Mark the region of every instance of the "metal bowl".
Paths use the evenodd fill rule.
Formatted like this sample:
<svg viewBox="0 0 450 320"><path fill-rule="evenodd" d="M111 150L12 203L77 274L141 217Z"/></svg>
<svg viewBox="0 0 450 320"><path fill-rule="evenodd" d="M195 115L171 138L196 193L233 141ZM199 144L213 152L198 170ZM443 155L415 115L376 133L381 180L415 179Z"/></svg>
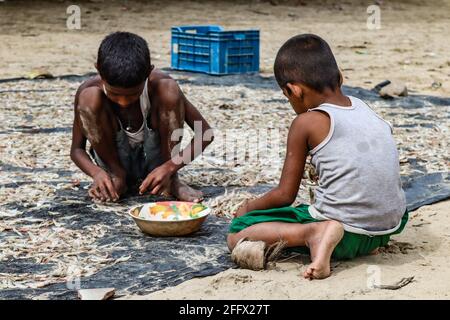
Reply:
<svg viewBox="0 0 450 320"><path fill-rule="evenodd" d="M176 221L152 220L144 219L139 216L141 209L146 205L139 205L134 207L129 210L129 214L133 219L142 232L154 236L166 237L173 236L182 236L190 234L195 232L199 230L201 226L208 216L210 212L209 207L200 212L202 212L202 216L198 218L193 218L180 220ZM172 201L175 203L178 201Z"/></svg>

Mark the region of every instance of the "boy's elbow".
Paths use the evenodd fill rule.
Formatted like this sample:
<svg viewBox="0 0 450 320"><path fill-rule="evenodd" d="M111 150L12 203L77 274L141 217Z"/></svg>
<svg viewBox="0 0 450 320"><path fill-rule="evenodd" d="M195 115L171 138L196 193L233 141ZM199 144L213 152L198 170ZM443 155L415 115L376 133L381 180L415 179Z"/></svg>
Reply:
<svg viewBox="0 0 450 320"><path fill-rule="evenodd" d="M292 193L286 192L282 190L279 190L279 195L278 197L279 201L279 205L280 207L289 206L295 201L297 195Z"/></svg>
<svg viewBox="0 0 450 320"><path fill-rule="evenodd" d="M295 201L295 197L290 197L286 196L285 198L281 198L280 201L281 202L279 206L280 207L284 207L289 206Z"/></svg>
<svg viewBox="0 0 450 320"><path fill-rule="evenodd" d="M76 151L79 151L75 148L72 148L70 152L70 158L73 162L77 162L76 161L78 157L78 152Z"/></svg>
<svg viewBox="0 0 450 320"><path fill-rule="evenodd" d="M74 163L75 161L75 151L73 150L71 150L70 154L70 158Z"/></svg>

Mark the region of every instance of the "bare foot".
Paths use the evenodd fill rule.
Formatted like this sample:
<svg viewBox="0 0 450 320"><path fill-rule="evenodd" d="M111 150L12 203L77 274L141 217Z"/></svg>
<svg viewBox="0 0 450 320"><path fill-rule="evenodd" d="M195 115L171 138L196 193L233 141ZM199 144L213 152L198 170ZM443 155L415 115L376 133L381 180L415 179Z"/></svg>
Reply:
<svg viewBox="0 0 450 320"><path fill-rule="evenodd" d="M330 261L333 250L342 238L344 234L342 224L336 221L317 222L317 229L307 242L307 246L310 248L312 263L307 268L303 276L308 279L322 279L326 278L331 274Z"/></svg>
<svg viewBox="0 0 450 320"><path fill-rule="evenodd" d="M203 194L201 191L194 189L183 182L177 177L175 177L172 182L171 187L171 192L173 196L182 201L199 202L203 200Z"/></svg>

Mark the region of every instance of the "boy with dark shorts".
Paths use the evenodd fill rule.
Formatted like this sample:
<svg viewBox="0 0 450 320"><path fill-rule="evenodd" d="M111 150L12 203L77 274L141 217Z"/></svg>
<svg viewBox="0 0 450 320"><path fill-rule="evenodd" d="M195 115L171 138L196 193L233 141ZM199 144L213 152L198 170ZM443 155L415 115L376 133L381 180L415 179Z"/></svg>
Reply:
<svg viewBox="0 0 450 320"><path fill-rule="evenodd" d="M93 199L101 201L117 201L127 190L135 188L142 194L146 192L155 195L162 194L171 195L180 200L199 202L202 198L202 193L181 182L176 172L200 154L213 139L212 129L199 112L184 95L177 84L170 76L155 68L151 63L150 52L146 41L137 35L126 32L116 32L107 36L100 45L96 66L98 75L84 82L77 91L75 100L71 158L78 167L93 179L93 183L88 192ZM192 140L183 150L178 149L182 131L185 122L192 128L199 128ZM87 139L91 145L90 154L94 160L92 161L86 149Z"/></svg>

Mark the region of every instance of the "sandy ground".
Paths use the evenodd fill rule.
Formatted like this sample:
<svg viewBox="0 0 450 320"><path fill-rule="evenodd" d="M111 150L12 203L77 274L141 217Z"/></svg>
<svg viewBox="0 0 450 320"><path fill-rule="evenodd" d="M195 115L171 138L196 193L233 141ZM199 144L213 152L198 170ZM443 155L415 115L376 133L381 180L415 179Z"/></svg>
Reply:
<svg viewBox="0 0 450 320"><path fill-rule="evenodd" d="M125 30L139 33L149 41L154 63L159 67L168 67L170 56L170 26L185 24L219 24L229 29L259 28L261 32L261 72L270 73L276 52L281 44L292 35L308 32L319 34L330 43L345 77L345 84L369 88L386 79L404 81L411 92L444 96L450 96L450 64L448 40L450 1L411 1L383 2L381 6L381 30L368 30L366 25L368 1L340 1L339 5L326 1L294 1L274 6L261 1L221 2L189 1L178 2L174 1L80 1L82 25L81 30L67 30L66 25L66 9L73 1L6 1L0 3L0 78L25 76L35 68L43 68L54 75L74 73L81 74L92 71L98 45L104 36L113 30ZM212 277L195 279L144 297L130 297L150 299L255 299L266 298L277 299L374 298L391 299L408 298L447 299L450 292L450 237L450 200L422 208L412 214L412 218L404 233L396 237L388 251L375 256L360 258L350 262L334 263L333 274L328 280L310 282L299 277L308 261L298 258L278 264L275 270L256 272L232 269ZM391 284L411 275L416 280L403 288L395 291L368 288L367 282L378 279L381 284Z"/></svg>
<svg viewBox="0 0 450 320"><path fill-rule="evenodd" d="M0 3L0 78L25 75L35 68L42 67L55 75L71 73L79 74L92 71L99 43L106 34L116 30L125 30L138 33L147 39L150 45L154 62L158 67L168 67L170 63L170 27L174 25L201 24L219 24L228 29L240 29L257 28L261 30L261 72L271 72L275 54L282 43L290 37L299 33L317 33L330 43L345 77L346 84L369 88L386 79L403 81L411 91L439 95L450 95L450 84L446 80L450 75L449 44L446 33L450 28L450 1L440 0L426 1L381 1L381 29L370 31L367 27L367 7L373 1L312 1L286 0L274 1L282 4L274 6L265 1L181 1L121 1L15 1L7 0ZM66 26L66 8L73 3L79 4L81 11L81 30L68 30Z"/></svg>
<svg viewBox="0 0 450 320"><path fill-rule="evenodd" d="M411 214L411 219L404 232L394 238L388 249L377 255L358 258L349 262L332 262L333 272L329 279L309 281L300 276L308 263L307 257L297 257L277 264L274 270L254 271L238 269L230 269L215 276L190 280L175 287L168 288L145 296L133 296L128 299L279 299L444 299L450 299L450 256L450 200L429 206L423 207ZM414 281L399 290L373 289L370 284L392 285L406 277L414 277Z"/></svg>

